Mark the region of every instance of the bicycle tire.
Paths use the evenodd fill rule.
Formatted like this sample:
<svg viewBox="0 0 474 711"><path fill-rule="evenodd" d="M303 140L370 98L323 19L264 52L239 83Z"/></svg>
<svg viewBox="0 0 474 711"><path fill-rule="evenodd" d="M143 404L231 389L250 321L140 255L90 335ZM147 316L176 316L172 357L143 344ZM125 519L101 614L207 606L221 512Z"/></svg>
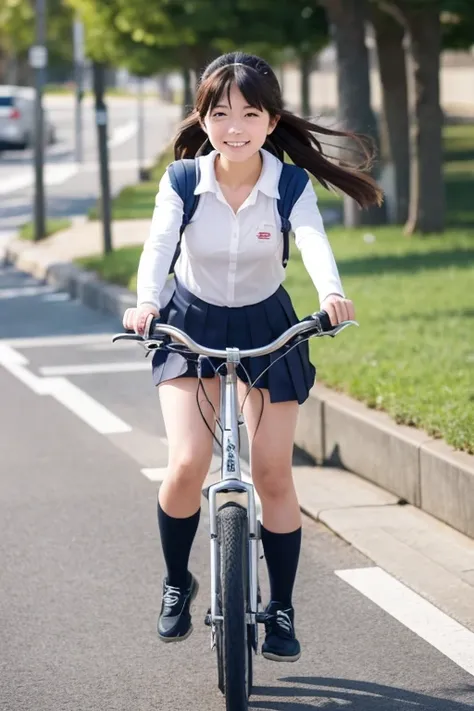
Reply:
<svg viewBox="0 0 474 711"><path fill-rule="evenodd" d="M223 619L222 628L222 655L226 704L226 711L247 711L252 666L251 647L248 642L248 630L246 618L247 607L248 543L248 525L246 508L234 503L224 504L218 512L218 526L220 550L220 587Z"/></svg>
<svg viewBox="0 0 474 711"><path fill-rule="evenodd" d="M224 696L225 694L224 654L223 651L223 630L221 625L216 626L215 640L217 659L218 683L218 687ZM248 625L247 642L247 695L249 699L253 691L253 663L254 647L252 643L252 637L253 633L252 625Z"/></svg>

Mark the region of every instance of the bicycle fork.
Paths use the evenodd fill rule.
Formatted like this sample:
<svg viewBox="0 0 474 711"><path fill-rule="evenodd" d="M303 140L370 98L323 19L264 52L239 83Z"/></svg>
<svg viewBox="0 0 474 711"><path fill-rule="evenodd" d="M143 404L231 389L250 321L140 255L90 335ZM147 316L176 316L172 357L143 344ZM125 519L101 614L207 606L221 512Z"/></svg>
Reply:
<svg viewBox="0 0 474 711"><path fill-rule="evenodd" d="M220 375L220 412L222 423L222 453L221 480L209 486L207 493L209 503L211 562L211 613L208 621L213 631L213 639L216 624L222 624L223 618L220 613L218 596L219 554L217 515L217 497L219 493L246 494L248 527L248 571L249 605L250 609L247 613L247 624L254 625L255 635L254 643L256 651L258 646L258 630L257 623L262 621L258 612L258 555L259 523L257 517L254 486L250 483L244 482L241 476L239 444L239 423L236 368L239 361L239 350L228 348L227 375Z"/></svg>

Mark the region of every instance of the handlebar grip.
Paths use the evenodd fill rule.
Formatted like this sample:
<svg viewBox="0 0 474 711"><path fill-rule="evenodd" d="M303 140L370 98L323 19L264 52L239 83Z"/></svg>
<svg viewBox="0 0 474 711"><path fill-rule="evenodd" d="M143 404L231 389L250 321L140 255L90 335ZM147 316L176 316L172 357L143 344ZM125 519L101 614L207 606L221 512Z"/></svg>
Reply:
<svg viewBox="0 0 474 711"><path fill-rule="evenodd" d="M327 312L323 310L324 311L317 312L312 315L312 318L319 321L323 332L332 330L333 327L330 320L329 316Z"/></svg>
<svg viewBox="0 0 474 711"><path fill-rule="evenodd" d="M153 317L150 322L148 330L149 337L154 337L158 334L155 333L156 326L162 323L161 318L159 317Z"/></svg>

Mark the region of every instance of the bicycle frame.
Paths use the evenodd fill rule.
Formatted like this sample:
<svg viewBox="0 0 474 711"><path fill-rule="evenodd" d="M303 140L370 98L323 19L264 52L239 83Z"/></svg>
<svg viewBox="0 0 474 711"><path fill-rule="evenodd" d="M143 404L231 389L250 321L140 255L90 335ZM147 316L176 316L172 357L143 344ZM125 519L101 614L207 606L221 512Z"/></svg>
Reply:
<svg viewBox="0 0 474 711"><path fill-rule="evenodd" d="M247 495L247 506L249 541L248 553L249 595L250 610L247 617L247 623L255 625L255 631L257 636L258 588L258 548L259 530L256 509L254 486L242 480L240 461L239 434L239 409L237 387L237 368L240 362L240 353L238 349L227 348L226 375L220 375L220 415L222 427L222 451L221 480L209 486L208 491L211 544L211 626L214 631L216 623L222 623L223 617L219 615L218 602L218 594L219 549L217 525L217 494L225 492L243 493Z"/></svg>

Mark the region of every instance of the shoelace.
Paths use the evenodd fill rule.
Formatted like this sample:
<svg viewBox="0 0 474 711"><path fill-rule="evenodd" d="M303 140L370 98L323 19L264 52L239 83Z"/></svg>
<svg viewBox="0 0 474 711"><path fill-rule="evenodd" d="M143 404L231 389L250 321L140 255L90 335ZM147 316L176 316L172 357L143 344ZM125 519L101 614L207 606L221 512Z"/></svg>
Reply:
<svg viewBox="0 0 474 711"><path fill-rule="evenodd" d="M164 594L163 599L165 606L169 607L173 607L179 600L181 592L180 588L172 586L167 586Z"/></svg>
<svg viewBox="0 0 474 711"><path fill-rule="evenodd" d="M268 615L267 621L273 626L273 623L277 626L278 632L283 633L284 636L293 637L293 626L290 618L287 612L281 610L277 610L275 614Z"/></svg>

